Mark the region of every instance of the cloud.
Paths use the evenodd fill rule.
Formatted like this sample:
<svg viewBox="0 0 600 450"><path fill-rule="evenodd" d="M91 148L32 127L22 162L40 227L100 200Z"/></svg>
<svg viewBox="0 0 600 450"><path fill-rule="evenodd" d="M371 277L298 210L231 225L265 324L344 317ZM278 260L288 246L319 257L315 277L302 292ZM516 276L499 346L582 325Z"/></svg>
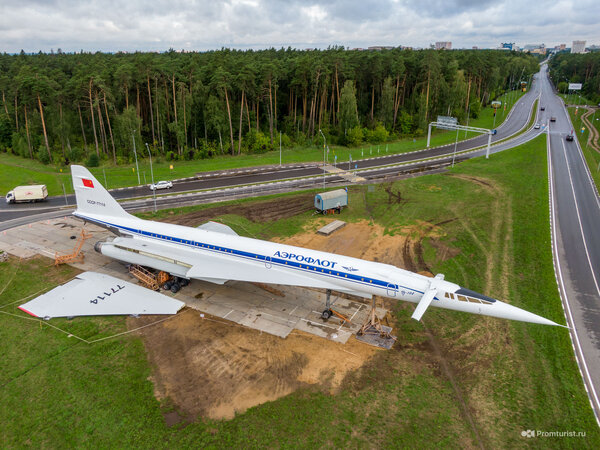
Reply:
<svg viewBox="0 0 600 450"><path fill-rule="evenodd" d="M227 47L243 48L294 47L300 48L336 45L363 47L374 45L405 45L424 47L438 40L451 40L454 48L471 46L496 47L501 40L523 44L543 42L550 45L581 39L600 44L600 28L597 23L600 12L600 2L593 0L539 0L532 4L523 4L521 0L242 0L211 1L207 0L157 0L152 2L104 0L81 1L69 0L3 0L0 4L0 51L17 52L23 49L28 52L61 48L65 51L120 51L181 49L206 50Z"/></svg>

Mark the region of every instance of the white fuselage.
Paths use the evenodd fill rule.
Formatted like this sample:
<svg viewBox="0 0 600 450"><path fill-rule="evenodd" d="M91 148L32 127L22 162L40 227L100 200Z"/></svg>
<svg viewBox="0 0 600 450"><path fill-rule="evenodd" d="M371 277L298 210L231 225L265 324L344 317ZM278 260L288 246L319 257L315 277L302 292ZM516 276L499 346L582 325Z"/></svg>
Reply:
<svg viewBox="0 0 600 450"><path fill-rule="evenodd" d="M300 272L306 280L314 280L314 287L324 287L365 296L378 295L417 303L429 284L429 278L391 265L335 254L266 241L177 225L150 221L134 218L125 218L97 217L91 214L84 215L75 213L77 216L106 227L117 229L123 235L127 235L154 243L160 243L163 248L170 248L175 255L188 265L193 266L196 262L205 260L204 256L213 256L217 255L231 260L231 270L236 271L236 262L251 263L266 272L274 269L280 272ZM278 280L278 284L298 285L297 281L288 281L284 275ZM447 283L452 290L459 289L458 285ZM232 273L231 279L240 279Z"/></svg>

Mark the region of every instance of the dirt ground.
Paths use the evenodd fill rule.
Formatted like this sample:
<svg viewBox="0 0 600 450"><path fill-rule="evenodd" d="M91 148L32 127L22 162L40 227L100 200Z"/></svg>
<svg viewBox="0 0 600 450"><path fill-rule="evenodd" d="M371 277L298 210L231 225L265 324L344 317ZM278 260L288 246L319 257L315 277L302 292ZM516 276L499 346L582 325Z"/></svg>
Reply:
<svg viewBox="0 0 600 450"><path fill-rule="evenodd" d="M379 350L353 339L345 345L337 344L309 334L295 331L284 339L217 318L207 316L203 318L198 311L186 309L173 319L145 329L143 336L149 358L154 369L152 379L158 400L168 398L178 412L178 417L170 416L167 420L174 424L179 420L191 421L203 416L215 419L232 418L236 412L242 412L251 407L289 394L302 386L314 385L327 392L335 392L347 372L355 370ZM142 319L130 319L138 326L157 320L147 316Z"/></svg>
<svg viewBox="0 0 600 450"><path fill-rule="evenodd" d="M234 214L245 217L249 220L256 222L267 222L285 218L314 209L314 194L301 194L293 197L293 201L285 197L267 201L248 204L219 206L211 208L183 214L173 215L160 220L162 221L187 226L197 226L203 223L214 219L214 217L229 214Z"/></svg>
<svg viewBox="0 0 600 450"><path fill-rule="evenodd" d="M301 387L310 385L315 388L334 393L348 373L359 368L377 352L382 351L353 339L342 345L311 335L295 331L286 340L220 319L206 316L202 318L199 312L188 309L172 319L142 330L143 339L153 370L152 378L157 398L168 399L178 413L165 416L168 423L194 420L200 417L219 419L228 418L253 406L285 396ZM413 261L414 247L410 242L421 242L416 236L424 236L437 228L433 225L419 225L420 234L408 229L406 235L386 236L382 227L364 222L348 224L328 237L310 231L285 239L285 243L379 261L420 268L419 258ZM202 220L197 212L189 215L172 217L178 223L195 224ZM130 329L156 321L154 317L129 319ZM256 212L265 209L253 207L251 211ZM207 219L216 214L212 209ZM322 218L323 223L332 219Z"/></svg>

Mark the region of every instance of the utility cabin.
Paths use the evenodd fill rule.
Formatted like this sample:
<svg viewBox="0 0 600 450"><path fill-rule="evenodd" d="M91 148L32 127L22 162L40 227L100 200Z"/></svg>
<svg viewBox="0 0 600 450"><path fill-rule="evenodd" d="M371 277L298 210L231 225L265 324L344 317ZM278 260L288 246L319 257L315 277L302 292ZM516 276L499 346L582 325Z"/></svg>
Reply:
<svg viewBox="0 0 600 450"><path fill-rule="evenodd" d="M323 214L328 214L341 213L342 208L348 206L348 196L347 189L341 189L318 194L315 196L314 205L317 211Z"/></svg>

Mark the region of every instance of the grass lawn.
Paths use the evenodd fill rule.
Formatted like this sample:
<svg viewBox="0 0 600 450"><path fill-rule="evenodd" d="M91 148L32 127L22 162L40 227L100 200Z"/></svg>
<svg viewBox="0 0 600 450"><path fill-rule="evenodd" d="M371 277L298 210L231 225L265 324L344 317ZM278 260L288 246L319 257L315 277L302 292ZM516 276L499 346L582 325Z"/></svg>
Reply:
<svg viewBox="0 0 600 450"><path fill-rule="evenodd" d="M71 182L68 167L46 166L38 162L6 154L0 154L0 191L3 195L19 184L47 184L50 196L62 195L64 183L67 194L72 192ZM206 160L168 162L161 158L153 160L154 181L175 179L193 176L200 172L272 164L279 164L279 150L262 154L233 156L219 156ZM426 148L427 135L417 138L405 138L398 141L375 145L366 145L356 148L330 146L329 162L333 164L336 156L338 163L348 163L350 156L354 160L388 154L408 152ZM96 178L111 189L121 187L138 185L138 179L134 163L118 167L108 164L103 167L90 169ZM282 163L323 161L322 140L316 139L314 145L309 147L296 147L282 150ZM497 127L504 121L512 106L524 93L516 91L511 94L499 97L502 102L508 101L506 112L502 107L497 114L495 126ZM482 110L478 118L470 120L469 125L484 128L492 128L494 121L492 108L488 107ZM455 132L433 130L430 146L438 146L453 142L457 139ZM139 158L140 183L151 184L150 160ZM477 134L461 132L458 140L469 139Z"/></svg>
<svg viewBox="0 0 600 450"><path fill-rule="evenodd" d="M394 309L398 339L393 350L378 352L372 361L345 380L340 394L330 395L308 386L280 399L252 408L229 421L204 420L168 428L161 414L173 407L168 402L160 403L154 398L149 368L140 338L133 335L87 345L38 323L0 314L0 420L4 426L0 438L1 447L206 447L231 448L296 447L457 448L472 447L505 448L536 446L551 447L600 448L600 433L589 404L575 360L567 329L507 321L430 308L421 324L409 319L414 306L402 303ZM496 297L560 323L565 323L553 270L548 219L548 194L545 135L518 148L462 163L446 174L424 176L387 185L353 187L350 191L350 207L340 217L345 221L372 220L391 234L408 233L417 238L421 229L435 227L437 237L422 240L424 262L432 271L469 288ZM18 262L0 263L0 285L7 288L0 296L0 307L73 275L68 268L54 268L38 260ZM255 223L234 214L220 218L242 235L288 236L314 225L321 219L307 212L275 223ZM124 318L79 319L51 321L88 339L125 330ZM523 438L520 432L527 429L549 431L585 431L586 438ZM454 249L452 258L442 257L441 248ZM11 305L0 310L24 316ZM390 192L401 192L404 202L398 203ZM430 349L435 345L445 364Z"/></svg>
<svg viewBox="0 0 600 450"><path fill-rule="evenodd" d="M593 105L593 102L592 102L583 96L580 95L576 93L572 93L570 94L558 94L564 101L566 104L571 105Z"/></svg>

